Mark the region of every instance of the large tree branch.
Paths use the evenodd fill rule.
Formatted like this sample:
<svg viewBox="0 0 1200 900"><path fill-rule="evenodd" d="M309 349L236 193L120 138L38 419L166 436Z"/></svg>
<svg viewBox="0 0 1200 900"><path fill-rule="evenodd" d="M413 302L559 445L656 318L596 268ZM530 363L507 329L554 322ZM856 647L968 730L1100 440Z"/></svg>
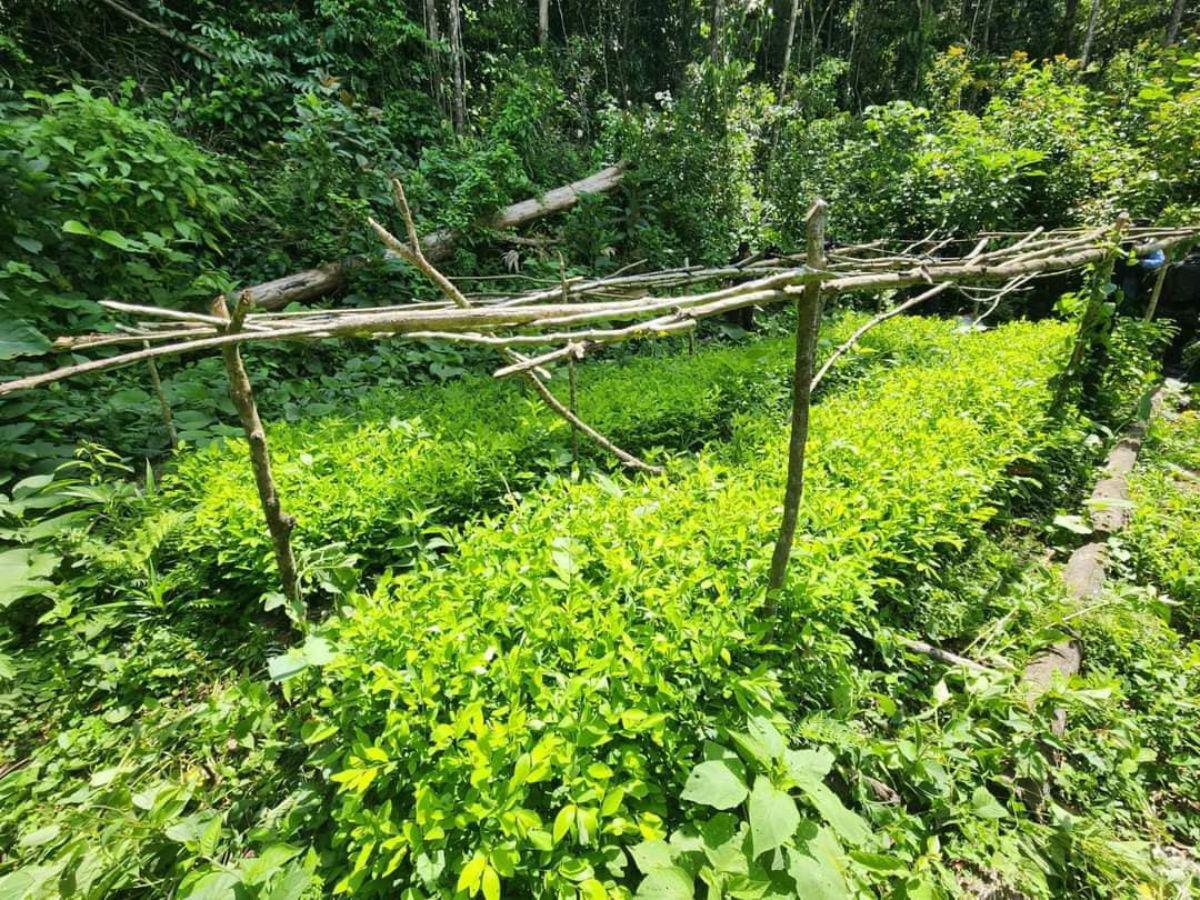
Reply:
<svg viewBox="0 0 1200 900"><path fill-rule="evenodd" d="M541 197L524 200L504 208L488 222L488 227L497 230L511 229L545 216L568 210L586 196L611 191L621 183L628 163L620 162L575 182L549 191ZM356 258L303 271L245 289L257 309L279 309L290 303L311 300L337 290L344 284L347 274L365 261ZM437 262L449 256L462 234L452 229L439 229L420 238L421 251L428 261Z"/></svg>

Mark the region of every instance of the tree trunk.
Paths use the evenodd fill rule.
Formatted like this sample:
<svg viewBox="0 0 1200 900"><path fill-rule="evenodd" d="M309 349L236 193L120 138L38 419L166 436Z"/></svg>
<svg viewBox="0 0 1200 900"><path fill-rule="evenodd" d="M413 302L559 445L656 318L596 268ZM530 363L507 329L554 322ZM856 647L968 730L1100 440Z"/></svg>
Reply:
<svg viewBox="0 0 1200 900"><path fill-rule="evenodd" d="M793 403L783 516L771 563L768 585L768 602L773 602L772 595L783 587L793 542L803 490L803 478L816 340L821 314L820 283L813 282L806 285L803 295L797 300L796 346L793 382ZM821 270L825 264L824 244L825 234L826 202L818 199L809 212L807 224L807 266Z"/></svg>
<svg viewBox="0 0 1200 900"><path fill-rule="evenodd" d="M453 82L452 115L454 130L459 133L464 130L466 118L464 92L465 67L461 31L461 13L459 0L450 0L450 19L449 23Z"/></svg>
<svg viewBox="0 0 1200 900"><path fill-rule="evenodd" d="M1178 40L1185 4L1184 0L1174 0L1172 10L1165 41L1167 45L1174 45Z"/></svg>
<svg viewBox="0 0 1200 900"><path fill-rule="evenodd" d="M1091 4L1087 28L1085 38L1080 57L1082 67L1086 67L1089 61L1095 35L1099 14L1100 4L1100 0L1091 0Z"/></svg>
<svg viewBox="0 0 1200 900"><path fill-rule="evenodd" d="M1078 0L1066 0L1064 14L1060 29L1058 45L1062 53L1068 56L1073 55L1074 44L1073 39L1073 33L1078 11Z"/></svg>
<svg viewBox="0 0 1200 900"><path fill-rule="evenodd" d="M432 46L429 54L431 74L431 89L438 108L444 115L445 109L445 100L442 79L442 56L440 48L440 29L438 18L436 0L424 0L424 7L428 40Z"/></svg>
<svg viewBox="0 0 1200 900"><path fill-rule="evenodd" d="M792 0L787 36L780 79L779 100L782 104L786 94L797 21L800 8L800 0Z"/></svg>
<svg viewBox="0 0 1200 900"><path fill-rule="evenodd" d="M983 27L982 42L982 48L985 53L989 51L990 41L990 29L994 5L994 0L988 0L985 11Z"/></svg>
<svg viewBox="0 0 1200 900"><path fill-rule="evenodd" d="M300 601L299 577L291 544L290 535L295 525L295 519L283 512L272 474L270 456L264 428L253 396L252 387L237 344L229 344L221 348L229 382L230 396L238 412L247 441L257 489L270 535L284 593L295 609ZM218 296L212 303L212 314L229 320L229 332L237 331L251 301L244 296L239 299L239 307L231 319L223 294Z"/></svg>
<svg viewBox="0 0 1200 900"><path fill-rule="evenodd" d="M725 8L724 0L712 0L710 26L711 30L710 39L710 59L714 65L721 65L724 60L723 47Z"/></svg>
<svg viewBox="0 0 1200 900"><path fill-rule="evenodd" d="M547 46L549 27L549 0L538 0L538 45L543 48Z"/></svg>

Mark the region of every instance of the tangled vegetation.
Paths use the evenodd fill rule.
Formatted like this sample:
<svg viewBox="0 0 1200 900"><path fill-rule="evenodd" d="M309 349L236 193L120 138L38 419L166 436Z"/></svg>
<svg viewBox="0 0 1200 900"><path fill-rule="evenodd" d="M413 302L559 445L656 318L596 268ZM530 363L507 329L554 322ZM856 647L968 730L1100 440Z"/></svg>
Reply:
<svg viewBox="0 0 1200 900"><path fill-rule="evenodd" d="M954 289L861 335L813 397L798 528L782 591L766 590L788 469L797 322L793 309L734 310L686 334L589 348L584 362L549 362L552 394L614 442L666 471L632 474L550 411L525 384L493 378L494 348L442 341L328 340L242 347L298 560L300 596L285 595L222 358L188 356L0 397L0 898L577 898L1186 897L1200 889L1200 649L1200 418L1164 394L1129 482L1124 531L1104 534L1081 505L1104 455L1162 382L1164 353L1194 369L1197 325L1178 266L1153 317L1151 262L1112 253L1088 268L1033 284ZM410 265L381 253L367 216L404 235L389 181L401 177L419 234L445 237L436 263L475 304L499 303L533 287L567 300L574 277L739 263L804 247L813 199L828 200L827 260L856 244L862 257L957 237L962 257L981 233L1067 228L1103 242L1121 210L1138 226L1200 223L1200 52L1193 0L651 2L104 0L0 3L0 382L79 360L58 338L117 329L112 300L203 316L213 298L321 266L339 276L276 314L441 299ZM828 296L815 353L819 364L868 322L916 296L921 287ZM499 212L620 162L614 183L513 228L496 224ZM1108 578L1082 601L1069 591L1071 558L1091 541L1105 548ZM1026 673L1064 644L1079 649L1079 665L1034 690Z"/></svg>

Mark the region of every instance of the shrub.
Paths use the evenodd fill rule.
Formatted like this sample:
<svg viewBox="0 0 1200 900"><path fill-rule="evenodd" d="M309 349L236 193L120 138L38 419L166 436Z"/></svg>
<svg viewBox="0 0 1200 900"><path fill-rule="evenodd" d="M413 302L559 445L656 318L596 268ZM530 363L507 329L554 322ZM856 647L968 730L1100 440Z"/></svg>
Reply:
<svg viewBox="0 0 1200 900"><path fill-rule="evenodd" d="M1200 482L1188 477L1200 471L1200 415L1188 410L1175 421L1154 420L1144 450L1145 458L1129 481L1130 496L1134 504L1132 520L1124 536L1132 551L1137 569L1178 604L1171 617L1177 620L1177 630L1192 636L1200 634L1200 525L1195 514L1200 491Z"/></svg>
<svg viewBox="0 0 1200 900"><path fill-rule="evenodd" d="M445 527L498 508L534 485L544 474L570 465L569 427L516 384L478 375L441 388L372 394L355 414L270 428L274 467L285 508L298 519L297 545L309 549L341 541L371 567L407 565L446 546ZM748 346L705 351L693 357L643 358L619 364L590 364L581 370L580 416L621 445L640 453L658 448L692 449L726 434L732 413L759 403L774 407L785 395L793 354L790 339L765 339ZM165 484L171 504L180 509L195 508L179 549L186 557L213 561L219 581L264 586L270 581L263 567L271 552L241 441L185 456ZM914 319L905 330L878 330L867 335L858 354L840 365L842 377L867 361L910 356L950 339L947 326ZM861 319L849 316L825 330L824 347L844 338ZM580 448L589 459L606 459L585 439ZM566 400L562 377L551 382Z"/></svg>
<svg viewBox="0 0 1200 900"><path fill-rule="evenodd" d="M55 95L34 94L23 109L0 120L0 242L6 262L0 272L0 299L5 303L6 321L0 336L0 360L47 349L42 331L85 330L97 323L95 301L108 296L174 306L194 295L194 282L202 267L192 255L198 247L217 251L233 208L233 196L226 184L230 172L220 161L156 121L148 119L79 88Z"/></svg>
<svg viewBox="0 0 1200 900"><path fill-rule="evenodd" d="M448 567L384 579L373 597L358 600L329 636L341 653L324 669L323 715L311 726L316 745L314 760L339 787L332 851L338 888L364 894L499 888L525 896L554 896L630 883L622 848L665 837L680 818L674 800L705 739L722 725L739 727L740 715L844 705L853 688L851 629L871 630L871 612L899 577L921 577L949 549L977 539L1007 485L1009 463L1037 452L1046 435L1047 382L1062 360L1067 328L1016 324L990 334L966 336L933 358L853 388L814 408L808 488L788 583L773 615L765 615L763 584L777 519L786 435L774 415L745 418L726 461L711 455L677 477L552 486L505 517L473 529Z"/></svg>

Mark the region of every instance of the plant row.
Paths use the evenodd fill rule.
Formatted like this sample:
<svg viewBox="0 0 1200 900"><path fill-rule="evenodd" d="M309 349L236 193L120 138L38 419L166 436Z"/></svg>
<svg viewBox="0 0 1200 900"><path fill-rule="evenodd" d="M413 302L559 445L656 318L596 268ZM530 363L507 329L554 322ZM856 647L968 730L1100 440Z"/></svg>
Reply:
<svg viewBox="0 0 1200 900"><path fill-rule="evenodd" d="M412 563L423 556L436 555L452 538L446 528L516 501L548 472L569 470L571 459L570 427L519 385L476 375L439 388L416 389L404 394L375 392L349 413L269 428L275 475L286 511L298 521L293 537L316 582L321 570L319 548L338 543L372 569ZM756 407L775 409L787 398L793 355L791 338L764 338L750 344L666 357L636 357L617 364L591 364L581 369L578 411L583 419L630 451L653 455L691 449L727 435L733 414ZM211 561L213 568L203 581L263 588L274 583L270 549L242 440L236 440L182 457L164 485L169 509L190 511L176 531L181 557ZM903 360L949 338L948 328L916 320L907 328L872 332L838 370L842 378L880 360ZM844 315L828 324L821 344L826 352L862 322L859 315ZM584 457L606 464L610 459L582 437L579 448ZM565 371L551 382L566 401Z"/></svg>
<svg viewBox="0 0 1200 900"><path fill-rule="evenodd" d="M553 485L509 514L469 532L454 561L383 579L373 596L359 599L328 635L293 652L280 678L313 662L325 663L318 695L323 711L305 729L315 764L338 786L325 862L338 889L364 896L470 894L536 896L621 896L638 881L626 851L649 880L662 870L644 896L692 897L691 868L663 859L659 842L690 820L699 829L719 825L682 814L678 799L695 763L721 760L738 778L721 775L729 807L741 802L745 762L769 772L789 766L792 774L752 785L772 811L758 815L750 793L750 867L743 875L761 890L799 884L803 872L841 884L878 878L878 869L903 869L823 785L827 761L804 750L797 762L763 725L748 747L731 732L746 720L850 706L857 652L853 634L872 634L877 611L900 581L933 571L948 552L979 539L1017 477L1011 472L1052 441L1048 383L1063 361L1065 326L1017 324L989 334L962 336L922 361L852 387L814 408L805 500L787 585L775 599L764 596L767 564L779 514L787 433L776 415L754 413L738 420L729 444L676 478ZM802 787L804 820L778 795ZM772 821L770 839L755 834L756 822ZM851 865L851 850L873 864Z"/></svg>

